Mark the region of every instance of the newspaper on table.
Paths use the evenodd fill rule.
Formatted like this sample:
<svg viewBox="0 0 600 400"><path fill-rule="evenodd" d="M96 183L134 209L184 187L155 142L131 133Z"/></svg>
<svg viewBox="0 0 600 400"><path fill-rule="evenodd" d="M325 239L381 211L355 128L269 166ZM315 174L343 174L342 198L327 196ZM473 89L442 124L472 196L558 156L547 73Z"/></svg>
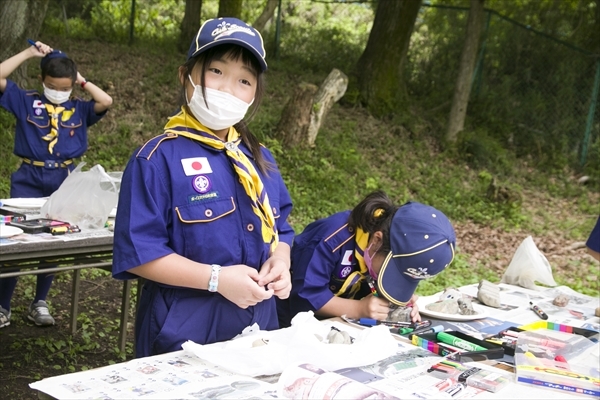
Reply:
<svg viewBox="0 0 600 400"><path fill-rule="evenodd" d="M600 306L600 298L585 295L577 292L566 286L562 286L538 290L532 290L512 285L499 284L501 308L493 308L480 303L477 299L478 283L461 287L459 291L464 295L471 297L472 302L480 309L485 309L488 317L469 321L442 321L436 318L422 317L430 319L436 324L441 324L447 329L460 331L480 339L490 336L509 327L516 327L527 324L540 319L530 308L530 302L538 306L549 316L549 320L555 323L597 331L600 331L600 318L595 316L595 309ZM441 293L419 298L419 304L424 305L438 301ZM560 307L553 304L553 300L560 294L567 296L570 302L564 307Z"/></svg>
<svg viewBox="0 0 600 400"><path fill-rule="evenodd" d="M229 341L205 345L198 344L188 341L182 347L202 358L233 372L250 376L280 374L286 367L306 363L317 365L323 369L334 370L346 367L353 367L375 363L396 353L397 343L387 327L383 325L376 326L371 329L358 329L336 321L318 321L311 312L301 312L293 318L291 327L272 331L263 331L254 326L246 330L239 336ZM324 340L332 329L347 332L353 339L353 343L345 345L328 343ZM268 342L268 345L254 346L256 341Z"/></svg>

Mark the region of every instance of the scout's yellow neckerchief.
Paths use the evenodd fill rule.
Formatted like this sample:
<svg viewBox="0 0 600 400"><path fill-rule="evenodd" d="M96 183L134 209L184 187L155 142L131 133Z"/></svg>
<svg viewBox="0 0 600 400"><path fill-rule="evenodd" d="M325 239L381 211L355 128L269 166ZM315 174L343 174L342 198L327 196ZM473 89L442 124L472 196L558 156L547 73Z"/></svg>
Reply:
<svg viewBox="0 0 600 400"><path fill-rule="evenodd" d="M69 120L74 113L74 109L65 111L65 107L59 106L55 106L51 104L46 103L44 105L49 115L51 124L51 129L50 133L42 137L43 140L50 142L48 146L48 150L50 154L53 154L53 149L56 144L58 140L59 135L58 128L59 130L58 124L59 116L63 122Z"/></svg>
<svg viewBox="0 0 600 400"><path fill-rule="evenodd" d="M368 276L368 270L363 257L364 252L368 244L369 238L369 234L365 232L359 227L356 228L354 257L359 266L359 271L354 271L347 277L339 291L334 295L339 296L343 295L348 291L349 298L353 298L359 290L361 286L361 282Z"/></svg>
<svg viewBox="0 0 600 400"><path fill-rule="evenodd" d="M260 177L255 168L244 153L238 148L241 138L239 133L231 126L227 135L227 142L224 142L219 138L208 128L203 125L187 113L183 106L182 111L169 119L165 127L165 131L189 138L220 150L224 150L238 175L247 195L251 198L253 212L261 219L261 231L264 242L271 244L271 251L274 251L278 244L278 233L275 226L275 221L266 191Z"/></svg>

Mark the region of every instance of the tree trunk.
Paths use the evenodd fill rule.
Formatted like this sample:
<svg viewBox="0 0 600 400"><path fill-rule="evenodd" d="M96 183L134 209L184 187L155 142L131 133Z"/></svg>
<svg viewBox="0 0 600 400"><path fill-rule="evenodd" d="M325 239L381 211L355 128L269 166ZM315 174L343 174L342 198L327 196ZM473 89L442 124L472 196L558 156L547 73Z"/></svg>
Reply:
<svg viewBox="0 0 600 400"><path fill-rule="evenodd" d="M219 4L218 17L232 17L240 19L242 12L242 0L219 0Z"/></svg>
<svg viewBox="0 0 600 400"><path fill-rule="evenodd" d="M200 21L202 4L202 0L186 0L185 5L184 17L180 27L180 38L178 48L179 46L180 51L187 51L190 45L190 43L197 33L200 26Z"/></svg>
<svg viewBox="0 0 600 400"><path fill-rule="evenodd" d="M307 132L307 138L309 146L313 146L315 142L320 127L327 113L334 103L338 101L345 93L348 85L348 78L344 73L337 69L333 69L321 86L314 97L310 115L310 123Z"/></svg>
<svg viewBox="0 0 600 400"><path fill-rule="evenodd" d="M421 5L421 0L380 0L378 2L374 21L365 50L358 61L356 70L358 81L360 101L367 107L369 111L378 116L384 115L394 110L405 91L402 74L404 61L408 50L410 39L417 15Z"/></svg>
<svg viewBox="0 0 600 400"><path fill-rule="evenodd" d="M466 36L461 56L458 76L456 82L446 136L446 140L451 143L456 142L458 133L463 130L472 83L473 72L475 65L482 31L484 23L484 0L471 0L471 6L468 18Z"/></svg>
<svg viewBox="0 0 600 400"><path fill-rule="evenodd" d="M20 52L29 46L27 39L37 40L40 29L45 17L48 6L49 0L2 0L0 3L0 60L3 61ZM28 88L27 69L27 65L24 63L12 73L10 78L23 88ZM46 43L51 46L53 43Z"/></svg>
<svg viewBox="0 0 600 400"><path fill-rule="evenodd" d="M252 25L254 28L260 32L262 32L266 25L269 20L273 17L275 9L277 8L279 0L267 0L267 3L261 14Z"/></svg>
<svg viewBox="0 0 600 400"><path fill-rule="evenodd" d="M279 139L284 147L290 147L302 144L307 142L307 132L310 121L310 116L314 97L318 89L316 85L305 83L300 83L295 89L291 96L282 113L282 116L276 130L275 137Z"/></svg>

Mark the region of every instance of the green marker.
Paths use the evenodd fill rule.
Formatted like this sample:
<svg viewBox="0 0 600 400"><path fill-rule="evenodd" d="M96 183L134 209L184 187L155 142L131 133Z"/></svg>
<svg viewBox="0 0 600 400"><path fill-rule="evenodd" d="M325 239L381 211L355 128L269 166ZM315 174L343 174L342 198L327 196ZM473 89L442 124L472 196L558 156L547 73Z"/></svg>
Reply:
<svg viewBox="0 0 600 400"><path fill-rule="evenodd" d="M403 335L411 332L415 329L411 328L406 328L406 327L404 328L399 328L398 330L398 334Z"/></svg>
<svg viewBox="0 0 600 400"><path fill-rule="evenodd" d="M489 349L481 346L443 332L440 332L436 334L437 340L450 345L453 345L462 349L472 351L484 351Z"/></svg>

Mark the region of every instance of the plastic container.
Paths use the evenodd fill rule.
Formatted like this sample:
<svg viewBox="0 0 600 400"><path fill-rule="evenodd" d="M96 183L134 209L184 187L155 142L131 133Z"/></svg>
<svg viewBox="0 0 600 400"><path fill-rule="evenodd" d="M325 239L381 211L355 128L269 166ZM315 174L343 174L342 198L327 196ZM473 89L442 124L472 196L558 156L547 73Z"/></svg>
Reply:
<svg viewBox="0 0 600 400"><path fill-rule="evenodd" d="M541 329L533 331L520 332L515 352L515 366L516 380L520 383L534 385L554 390L564 391L587 396L600 397L600 374L599 345L580 335L553 330Z"/></svg>
<svg viewBox="0 0 600 400"><path fill-rule="evenodd" d="M497 392L509 384L510 381L499 373L486 370L481 370L476 373L470 376L466 379L466 385L486 390L487 391L495 393Z"/></svg>

